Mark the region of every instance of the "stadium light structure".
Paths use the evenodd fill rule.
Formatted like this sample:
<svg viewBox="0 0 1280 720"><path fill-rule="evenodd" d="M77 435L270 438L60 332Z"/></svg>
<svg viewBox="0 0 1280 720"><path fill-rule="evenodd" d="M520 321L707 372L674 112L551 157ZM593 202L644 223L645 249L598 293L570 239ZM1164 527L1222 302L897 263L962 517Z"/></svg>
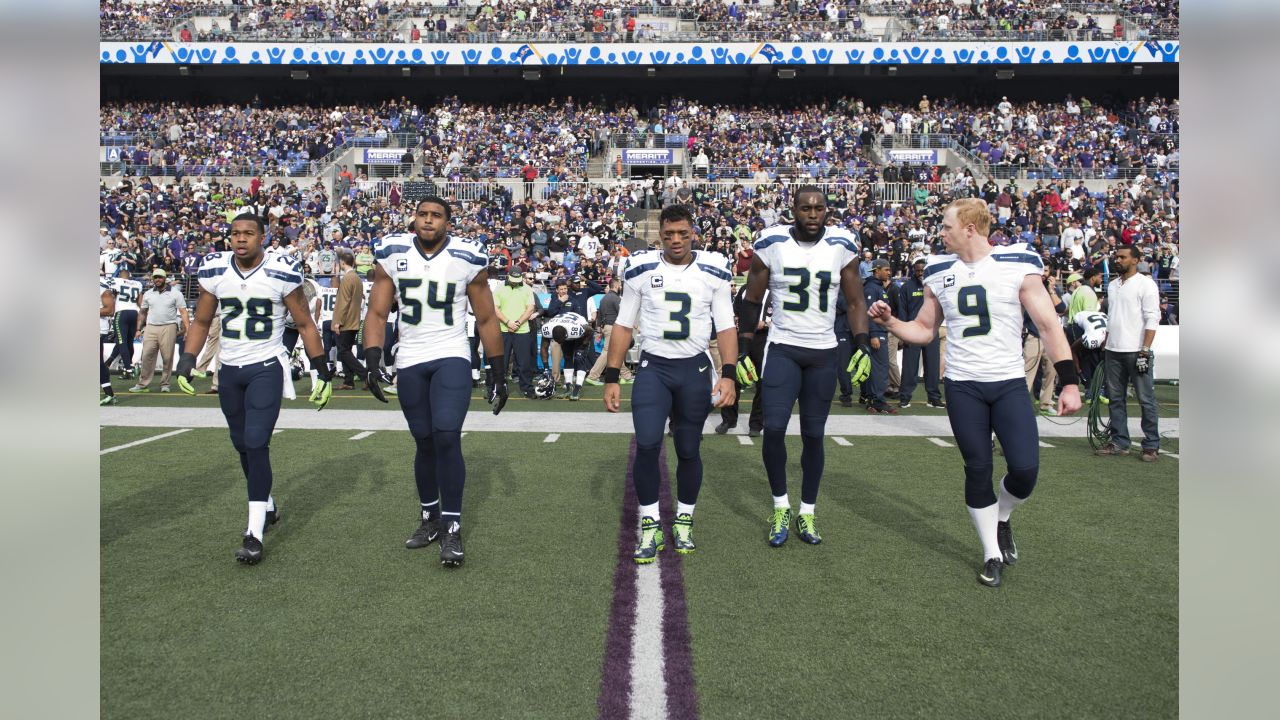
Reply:
<svg viewBox="0 0 1280 720"><path fill-rule="evenodd" d="M648 67L646 70L646 76L650 78L656 77L657 71L656 73L656 68L652 67Z"/></svg>
<svg viewBox="0 0 1280 720"><path fill-rule="evenodd" d="M412 73L411 71L411 67L406 66L401 68L402 77L407 78L411 77Z"/></svg>

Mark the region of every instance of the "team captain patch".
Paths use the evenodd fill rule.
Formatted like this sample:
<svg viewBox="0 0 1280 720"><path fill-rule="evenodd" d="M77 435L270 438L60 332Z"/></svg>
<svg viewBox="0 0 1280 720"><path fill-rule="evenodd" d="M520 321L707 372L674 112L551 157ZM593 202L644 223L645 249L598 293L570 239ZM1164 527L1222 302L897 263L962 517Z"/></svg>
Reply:
<svg viewBox="0 0 1280 720"><path fill-rule="evenodd" d="M406 271L408 268L408 260L405 258L401 258L397 260L397 271Z"/></svg>
<svg viewBox="0 0 1280 720"><path fill-rule="evenodd" d="M948 287L955 286L956 278L954 274L949 274L944 279L943 286Z"/></svg>
<svg viewBox="0 0 1280 720"><path fill-rule="evenodd" d="M658 288L663 287L663 276L654 274L656 275L651 276L651 287Z"/></svg>

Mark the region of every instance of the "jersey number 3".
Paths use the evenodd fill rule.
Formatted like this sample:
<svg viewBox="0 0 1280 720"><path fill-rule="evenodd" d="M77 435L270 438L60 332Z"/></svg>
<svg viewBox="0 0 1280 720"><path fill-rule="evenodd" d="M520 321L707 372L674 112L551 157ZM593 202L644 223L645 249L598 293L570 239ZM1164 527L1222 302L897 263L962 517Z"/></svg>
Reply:
<svg viewBox="0 0 1280 720"><path fill-rule="evenodd" d="M978 324L964 329L961 337L968 337L985 335L991 330L991 324L985 287L976 285L961 288L957 294L957 309L962 315L976 317Z"/></svg>
<svg viewBox="0 0 1280 720"><path fill-rule="evenodd" d="M670 320L679 324L679 330L664 330L663 339L670 340L686 340L690 334L690 322L689 315L692 305L692 300L689 294L681 292L665 292L665 301L679 303L679 309L670 312Z"/></svg>
<svg viewBox="0 0 1280 720"><path fill-rule="evenodd" d="M409 291L422 286L423 280L419 278L400 278L398 282L400 301L400 320L411 325L419 325L423 319L423 301L410 296ZM451 327L454 323L453 311L456 288L455 283L443 283L443 294L440 290L441 284L436 281L427 282L426 305L432 308L442 310L444 324Z"/></svg>

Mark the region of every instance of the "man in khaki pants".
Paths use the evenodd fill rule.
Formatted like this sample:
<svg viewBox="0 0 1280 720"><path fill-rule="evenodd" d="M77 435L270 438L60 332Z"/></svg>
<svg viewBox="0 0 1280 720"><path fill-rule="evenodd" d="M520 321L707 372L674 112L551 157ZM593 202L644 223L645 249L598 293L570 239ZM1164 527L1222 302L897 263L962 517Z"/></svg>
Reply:
<svg viewBox="0 0 1280 720"><path fill-rule="evenodd" d="M141 314L138 322L143 328L143 343L142 370L138 383L128 391L134 393L149 392L149 385L153 377L158 352L163 364L160 386L160 392L170 392L169 383L172 371L177 337L183 334L189 325L189 318L185 300L177 288L169 285L165 271L157 268L152 274L153 286L143 296L140 302Z"/></svg>
<svg viewBox="0 0 1280 720"><path fill-rule="evenodd" d="M213 376L210 390L205 394L218 394L218 375L221 328L220 327L220 317L216 312L211 323L207 340L200 356L200 360L193 373L197 377Z"/></svg>

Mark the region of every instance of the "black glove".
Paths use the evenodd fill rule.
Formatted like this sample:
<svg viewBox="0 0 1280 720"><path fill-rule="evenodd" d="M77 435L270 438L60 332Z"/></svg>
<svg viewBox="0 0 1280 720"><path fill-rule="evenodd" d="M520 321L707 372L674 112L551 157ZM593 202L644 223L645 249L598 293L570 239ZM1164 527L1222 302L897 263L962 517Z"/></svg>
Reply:
<svg viewBox="0 0 1280 720"><path fill-rule="evenodd" d="M490 358L487 376L494 379L486 400L492 406L494 416L498 415L506 404L509 396L507 386L506 370L504 357Z"/></svg>
<svg viewBox="0 0 1280 720"><path fill-rule="evenodd" d="M381 363L382 349L378 347L365 348L365 365L366 369L365 378L366 385L370 393L378 400L384 403L388 402L380 385Z"/></svg>
<svg viewBox="0 0 1280 720"><path fill-rule="evenodd" d="M323 382L331 382L333 375L326 355L319 355L314 357L309 358L310 367L317 372L317 379Z"/></svg>
<svg viewBox="0 0 1280 720"><path fill-rule="evenodd" d="M1144 348L1137 353L1135 360L1135 368L1138 374L1146 375L1151 369L1153 354L1150 348Z"/></svg>
<svg viewBox="0 0 1280 720"><path fill-rule="evenodd" d="M177 381L176 381L180 391L189 395L194 395L195 391L190 382L196 362L196 357L193 353L183 352L180 356L176 371Z"/></svg>

